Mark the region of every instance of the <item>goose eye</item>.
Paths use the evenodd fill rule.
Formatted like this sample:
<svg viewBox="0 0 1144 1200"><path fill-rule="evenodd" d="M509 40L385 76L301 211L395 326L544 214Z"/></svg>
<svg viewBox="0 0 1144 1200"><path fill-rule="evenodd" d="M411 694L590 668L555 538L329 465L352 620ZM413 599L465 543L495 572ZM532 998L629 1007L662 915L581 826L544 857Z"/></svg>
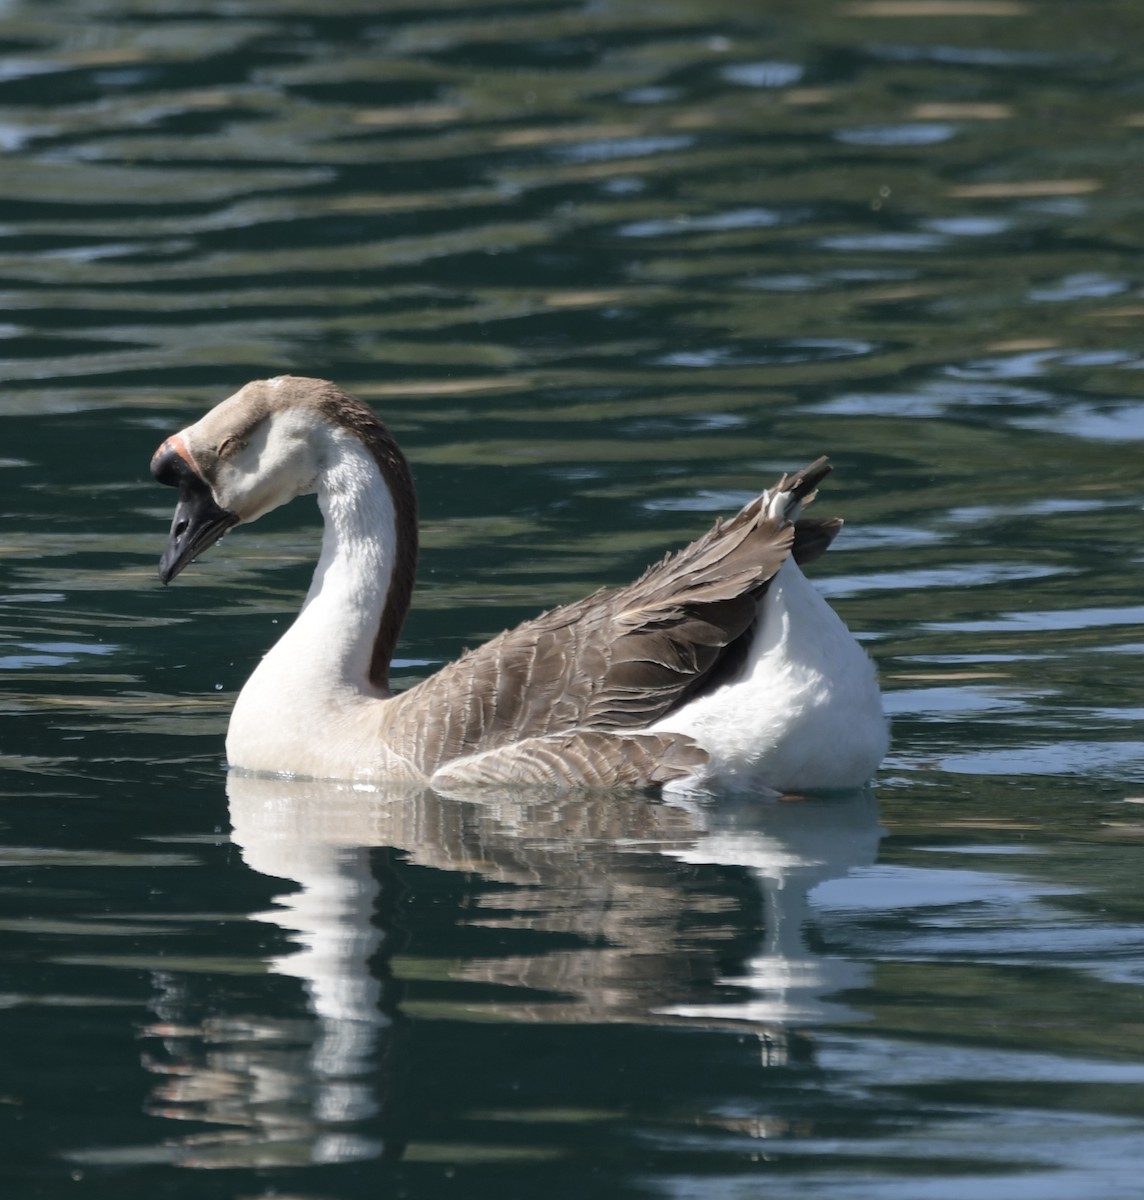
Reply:
<svg viewBox="0 0 1144 1200"><path fill-rule="evenodd" d="M220 458L225 458L235 453L243 448L246 444L244 440L237 436L233 435L229 435L220 443L217 449L217 453Z"/></svg>

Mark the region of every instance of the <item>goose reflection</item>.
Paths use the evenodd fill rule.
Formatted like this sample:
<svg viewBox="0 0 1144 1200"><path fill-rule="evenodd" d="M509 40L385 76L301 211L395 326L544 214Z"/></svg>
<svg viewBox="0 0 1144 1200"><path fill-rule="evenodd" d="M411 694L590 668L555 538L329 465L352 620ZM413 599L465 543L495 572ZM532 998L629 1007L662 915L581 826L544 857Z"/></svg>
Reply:
<svg viewBox="0 0 1144 1200"><path fill-rule="evenodd" d="M747 869L763 895L765 918L762 945L744 964L736 981L742 986L742 1000L716 1004L680 1004L665 1010L680 1017L707 1017L783 1027L854 1020L859 1014L830 997L868 984L869 966L808 949L805 934L811 916L810 893L818 885L874 863L880 834L873 794L864 790L835 803L778 803L762 808L756 804L723 805L704 836L685 849L664 848L666 853L684 863L720 865Z"/></svg>
<svg viewBox="0 0 1144 1200"><path fill-rule="evenodd" d="M278 896L271 911L249 913L250 919L284 930L293 948L263 959L271 975L300 979L306 992L306 1014L300 1016L292 997L284 1004L260 980L247 1012L193 1019L202 1002L191 979L174 970L157 976L151 1007L156 1017L143 1034L161 1042L162 1051L147 1054L144 1065L163 1080L153 1089L148 1109L154 1115L224 1129L167 1142L159 1157L185 1167L261 1167L345 1163L399 1156L403 1145L387 1104L400 1090L403 1050L394 979L387 965L396 931L386 912L387 893L396 891L383 859L365 848L309 839L304 828L264 829L242 851L255 869L298 885Z"/></svg>
<svg viewBox="0 0 1144 1200"><path fill-rule="evenodd" d="M753 1032L765 1048L764 1062L784 1059L800 1025L853 1016L831 994L863 983L863 967L807 948L804 932L809 892L817 884L874 861L880 832L870 791L827 799L723 805L669 803L636 794L494 795L451 797L429 792L361 791L348 785L231 775L227 781L234 841L250 869L293 884L253 919L282 929L292 947L267 959L272 973L301 980L306 992L309 1030L252 1017L246 1030L218 1030L214 1059L261 1086L239 1086L197 1105L197 1118L247 1126L209 1152L231 1165L238 1151L261 1162L342 1161L402 1153L407 1018L542 1024L715 1025ZM411 932L409 953L393 967L394 951L402 952L402 876L416 867L467 878L455 923L497 931L499 953L440 959ZM265 1103L266 1079L274 1079L274 1103ZM399 1004L397 975L409 993Z"/></svg>

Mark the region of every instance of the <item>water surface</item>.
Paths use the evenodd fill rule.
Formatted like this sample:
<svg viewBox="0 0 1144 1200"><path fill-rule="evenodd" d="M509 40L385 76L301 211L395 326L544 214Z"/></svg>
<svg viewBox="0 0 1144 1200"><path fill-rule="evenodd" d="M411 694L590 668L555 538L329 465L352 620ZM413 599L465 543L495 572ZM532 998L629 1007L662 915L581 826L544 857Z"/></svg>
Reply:
<svg viewBox="0 0 1144 1200"><path fill-rule="evenodd" d="M353 1L184 4L8 1L0 10L0 486L5 502L0 554L0 1179L10 1195L363 1198L381 1195L909 1198L1136 1196L1144 1132L1144 909L1139 887L1144 826L1141 318L1144 21L1128 0L885 0L777 5L439 1L385 10ZM171 501L146 475L155 444L247 380L288 371L330 377L375 404L410 453L422 497L425 552L395 675L402 685L536 610L624 580L789 469L828 452L837 466L818 503L848 523L814 578L878 661L894 726L894 748L872 791L841 797L677 805L635 797L409 796L225 777L222 735L237 688L298 607L317 544L316 512L304 501L230 537L166 590L155 579Z"/></svg>

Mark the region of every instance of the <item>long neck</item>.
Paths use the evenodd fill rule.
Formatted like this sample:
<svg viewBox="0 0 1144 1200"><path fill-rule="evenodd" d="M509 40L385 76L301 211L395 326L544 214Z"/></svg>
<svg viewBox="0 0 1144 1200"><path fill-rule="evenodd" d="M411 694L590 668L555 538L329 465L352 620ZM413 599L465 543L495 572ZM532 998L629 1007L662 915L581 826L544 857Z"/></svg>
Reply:
<svg viewBox="0 0 1144 1200"><path fill-rule="evenodd" d="M328 683L387 694L389 666L410 601L417 554L416 509L407 466L383 429L367 443L353 433L341 430L333 432L317 487L324 528L321 553L307 597L298 618L279 645L285 653L306 658Z"/></svg>

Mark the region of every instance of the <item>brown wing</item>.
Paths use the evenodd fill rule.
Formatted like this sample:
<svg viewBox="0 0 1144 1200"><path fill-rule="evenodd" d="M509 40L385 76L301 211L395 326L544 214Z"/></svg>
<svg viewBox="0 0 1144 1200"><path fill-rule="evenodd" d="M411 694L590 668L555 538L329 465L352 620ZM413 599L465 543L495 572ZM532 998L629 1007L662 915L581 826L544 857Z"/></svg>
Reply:
<svg viewBox="0 0 1144 1200"><path fill-rule="evenodd" d="M677 734L617 734L588 731L581 731L534 738L448 762L431 777L434 788L451 789L500 784L531 787L556 784L575 788L645 787L687 777L706 762L708 754L688 738Z"/></svg>
<svg viewBox="0 0 1144 1200"><path fill-rule="evenodd" d="M816 561L829 547L843 526L843 520L836 518L804 519L796 522L794 543L792 553L796 562L801 565Z"/></svg>
<svg viewBox="0 0 1144 1200"><path fill-rule="evenodd" d="M812 495L815 484L830 470L823 459L755 499L727 523L718 523L704 537L658 563L626 588L600 591L579 602L553 610L504 633L386 704L382 732L385 742L428 775L457 760L498 750L498 764L505 767L514 752L542 758L558 750L553 738L574 733L614 734L634 758L646 759L648 750L630 737L704 689L754 623L759 598L796 544L796 530L783 513L772 517L767 509L776 492L790 492L789 512ZM807 528L807 545L820 553L834 532ZM573 747L582 756L587 742Z"/></svg>

